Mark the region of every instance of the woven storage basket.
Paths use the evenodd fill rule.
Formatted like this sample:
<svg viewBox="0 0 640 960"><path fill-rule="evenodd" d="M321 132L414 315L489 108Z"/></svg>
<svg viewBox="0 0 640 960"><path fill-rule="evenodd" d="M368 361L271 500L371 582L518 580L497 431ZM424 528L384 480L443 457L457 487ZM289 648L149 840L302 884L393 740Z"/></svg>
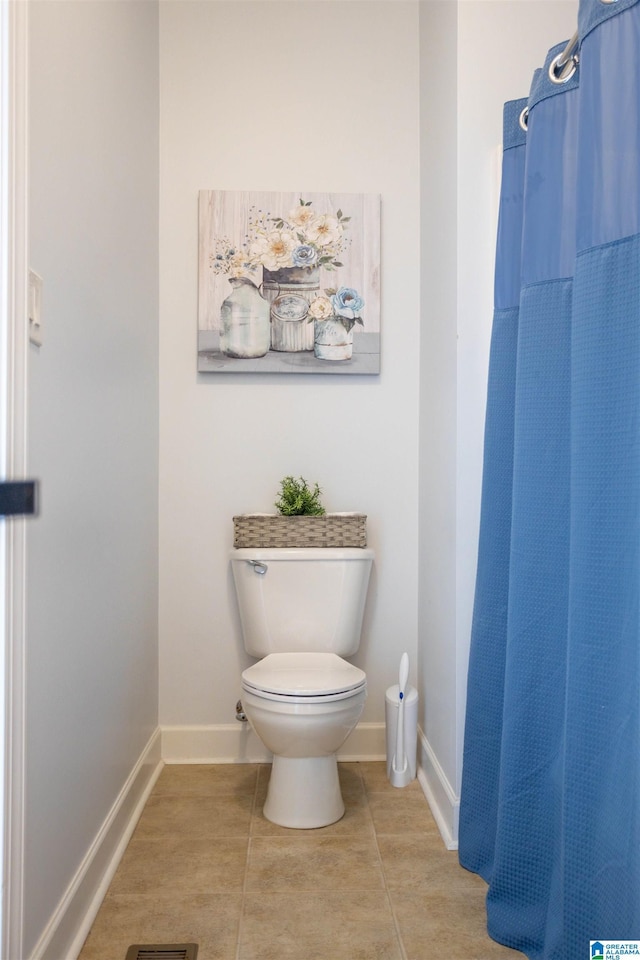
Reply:
<svg viewBox="0 0 640 960"><path fill-rule="evenodd" d="M328 514L323 516L243 515L233 517L234 529L234 547L238 548L345 547L366 547L366 514L336 515Z"/></svg>

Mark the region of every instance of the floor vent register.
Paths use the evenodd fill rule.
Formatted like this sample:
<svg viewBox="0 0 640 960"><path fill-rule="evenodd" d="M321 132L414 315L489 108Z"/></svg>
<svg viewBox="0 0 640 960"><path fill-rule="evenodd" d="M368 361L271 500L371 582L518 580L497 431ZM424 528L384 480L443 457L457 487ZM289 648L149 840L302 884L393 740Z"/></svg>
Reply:
<svg viewBox="0 0 640 960"><path fill-rule="evenodd" d="M188 944L135 944L130 946L127 952L125 960L196 960L197 956L198 948L197 944L192 943Z"/></svg>

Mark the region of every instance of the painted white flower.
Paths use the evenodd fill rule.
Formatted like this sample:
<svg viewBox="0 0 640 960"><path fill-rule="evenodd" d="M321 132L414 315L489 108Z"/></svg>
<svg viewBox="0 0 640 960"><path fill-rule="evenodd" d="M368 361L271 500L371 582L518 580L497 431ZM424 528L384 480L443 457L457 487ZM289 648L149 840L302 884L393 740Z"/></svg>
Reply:
<svg viewBox="0 0 640 960"><path fill-rule="evenodd" d="M340 241L344 232L342 226L336 217L328 214L323 214L316 217L314 221L310 223L306 231L308 241L320 247L325 247Z"/></svg>
<svg viewBox="0 0 640 960"><path fill-rule="evenodd" d="M257 237L251 246L250 252L251 258L259 262L268 270L275 271L290 264L292 251L298 244L297 240L290 232L283 230L273 230L263 236Z"/></svg>
<svg viewBox="0 0 640 960"><path fill-rule="evenodd" d="M316 219L316 214L310 206L300 204L289 212L288 221L291 226L301 231L306 232Z"/></svg>
<svg viewBox="0 0 640 960"><path fill-rule="evenodd" d="M327 319L333 315L333 308L330 300L328 297L320 296L314 299L310 304L308 310L308 316L316 320L323 320Z"/></svg>

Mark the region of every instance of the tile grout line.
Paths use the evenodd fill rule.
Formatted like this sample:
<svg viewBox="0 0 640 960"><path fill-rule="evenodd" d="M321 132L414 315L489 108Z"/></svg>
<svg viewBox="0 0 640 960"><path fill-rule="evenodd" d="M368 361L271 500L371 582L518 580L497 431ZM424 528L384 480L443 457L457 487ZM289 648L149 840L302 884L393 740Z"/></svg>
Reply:
<svg viewBox="0 0 640 960"><path fill-rule="evenodd" d="M401 955L401 960L408 960L408 958L400 932L398 923L392 899L388 888L384 862L380 850L378 842L378 835L370 803L370 794L378 791L368 789L363 775L358 764L366 803L367 809L371 823L373 838L383 880L384 893L388 903L392 919L397 941Z"/></svg>
<svg viewBox="0 0 640 960"><path fill-rule="evenodd" d="M387 900L392 918L397 940L401 955L402 960L409 960L404 944L400 930L399 924L395 909L394 903L387 882L387 876L382 855L380 849L378 841L378 834L373 817L370 810L369 797L369 791L365 791L367 798L367 805L369 809L373 825L374 841L380 864L381 871L383 878L385 896Z"/></svg>
<svg viewBox="0 0 640 960"><path fill-rule="evenodd" d="M244 919L247 888L248 871L252 845L254 822L258 805L258 794L262 764L258 764L257 767L251 807L248 834L246 855L242 889L240 913L238 921L236 940L236 945L235 960L241 960L240 954Z"/></svg>

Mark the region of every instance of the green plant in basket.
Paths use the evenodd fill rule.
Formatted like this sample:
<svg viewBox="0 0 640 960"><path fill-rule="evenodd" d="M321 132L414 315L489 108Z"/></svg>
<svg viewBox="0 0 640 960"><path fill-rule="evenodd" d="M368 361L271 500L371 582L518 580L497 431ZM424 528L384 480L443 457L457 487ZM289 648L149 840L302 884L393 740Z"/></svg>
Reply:
<svg viewBox="0 0 640 960"><path fill-rule="evenodd" d="M317 483L311 488L301 476L297 479L291 476L286 476L280 482L280 493L275 503L278 513L285 516L321 516L325 514L325 510L320 501L321 491Z"/></svg>

